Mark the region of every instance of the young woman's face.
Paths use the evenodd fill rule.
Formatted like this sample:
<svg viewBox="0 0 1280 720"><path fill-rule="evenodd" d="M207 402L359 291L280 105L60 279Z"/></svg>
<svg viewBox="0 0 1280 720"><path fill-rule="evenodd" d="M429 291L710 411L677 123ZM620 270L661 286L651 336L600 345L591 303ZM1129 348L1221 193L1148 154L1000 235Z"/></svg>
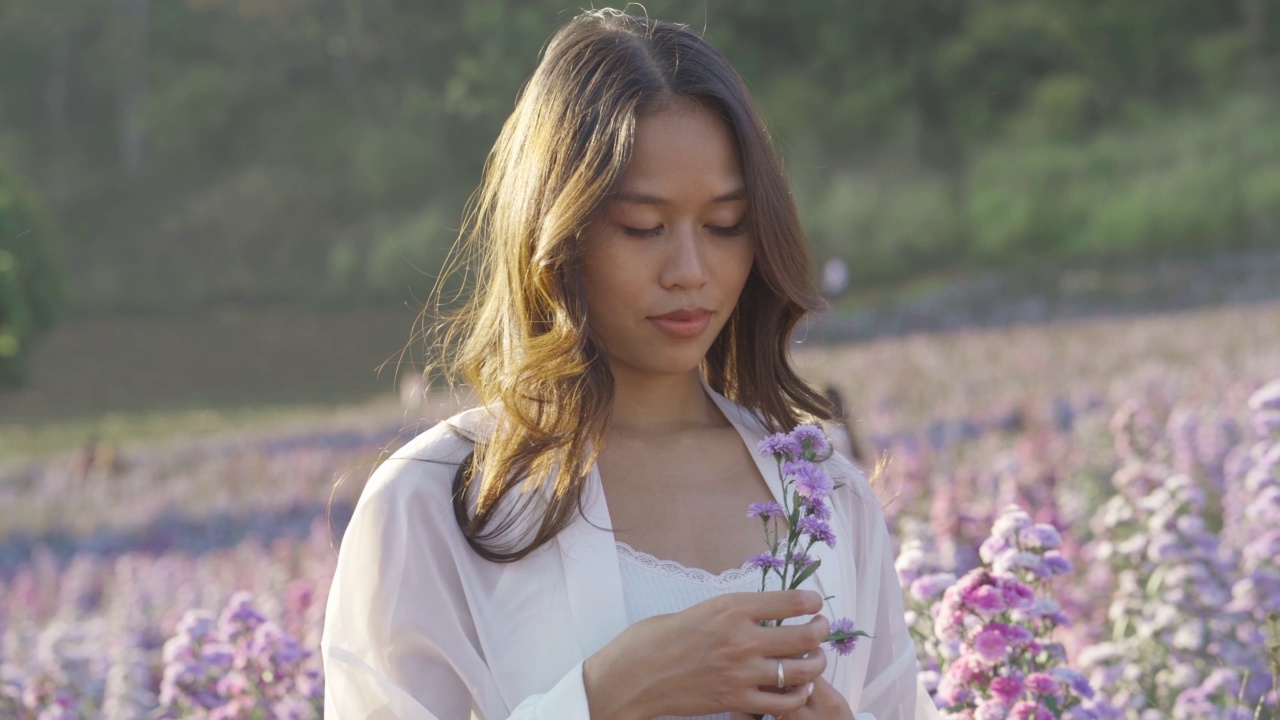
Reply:
<svg viewBox="0 0 1280 720"><path fill-rule="evenodd" d="M733 137L726 123L708 110L683 101L638 119L631 158L616 196L612 197L588 235L583 268L589 326L601 341L615 375L632 374L660 375L689 373L699 365L736 306L754 261L754 241L745 228L747 207L743 175Z"/></svg>

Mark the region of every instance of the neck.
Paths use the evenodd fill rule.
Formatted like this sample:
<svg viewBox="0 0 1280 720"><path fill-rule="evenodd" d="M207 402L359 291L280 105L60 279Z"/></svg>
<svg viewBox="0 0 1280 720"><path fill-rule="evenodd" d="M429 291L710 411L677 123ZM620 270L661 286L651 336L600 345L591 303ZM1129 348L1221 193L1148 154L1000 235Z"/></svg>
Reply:
<svg viewBox="0 0 1280 720"><path fill-rule="evenodd" d="M684 375L664 376L641 375L614 368L615 391L613 408L609 431L640 435L658 435L702 427L722 425L726 422L711 398L706 394L697 370Z"/></svg>

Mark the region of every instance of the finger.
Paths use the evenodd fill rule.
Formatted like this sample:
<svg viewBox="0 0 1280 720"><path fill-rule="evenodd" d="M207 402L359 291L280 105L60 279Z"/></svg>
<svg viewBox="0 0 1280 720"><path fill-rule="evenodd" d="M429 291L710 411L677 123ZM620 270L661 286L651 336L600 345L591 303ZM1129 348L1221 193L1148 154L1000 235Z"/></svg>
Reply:
<svg viewBox="0 0 1280 720"><path fill-rule="evenodd" d="M806 590L786 590L742 593L734 593L736 601L740 603L750 619L758 621L783 620L793 617L816 614L823 609L821 596L817 592Z"/></svg>
<svg viewBox="0 0 1280 720"><path fill-rule="evenodd" d="M806 705L808 698L807 684L793 687L784 692L770 692L758 689L748 691L745 697L748 711L757 714L768 714L777 717L783 716L787 713L792 713Z"/></svg>
<svg viewBox="0 0 1280 720"><path fill-rule="evenodd" d="M815 653L830 634L830 623L824 616L818 615L805 624L776 627L772 626L766 627L752 628L747 638L760 649L763 655L771 657L789 657L801 655L805 653Z"/></svg>
<svg viewBox="0 0 1280 720"><path fill-rule="evenodd" d="M773 689L793 687L798 685L807 687L808 683L820 677L826 668L827 660L825 653L816 653L808 658L762 658L754 664L757 668L756 673L761 680L757 685L763 689ZM779 686L779 663L781 663L781 683Z"/></svg>
<svg viewBox="0 0 1280 720"><path fill-rule="evenodd" d="M811 711L818 717L827 718L852 718L853 714L847 702L829 682L819 676L814 681L814 689L807 702L806 710Z"/></svg>

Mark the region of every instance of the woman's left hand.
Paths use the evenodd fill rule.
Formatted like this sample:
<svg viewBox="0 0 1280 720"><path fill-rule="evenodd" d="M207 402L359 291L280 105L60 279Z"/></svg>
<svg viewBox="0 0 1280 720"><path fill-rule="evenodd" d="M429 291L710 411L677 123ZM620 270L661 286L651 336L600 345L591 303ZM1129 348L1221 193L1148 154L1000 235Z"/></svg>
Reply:
<svg viewBox="0 0 1280 720"><path fill-rule="evenodd" d="M838 693L834 687L822 677L817 677L813 682L813 690L808 699L806 705L801 708L785 714L778 720L854 720L853 713L844 697Z"/></svg>

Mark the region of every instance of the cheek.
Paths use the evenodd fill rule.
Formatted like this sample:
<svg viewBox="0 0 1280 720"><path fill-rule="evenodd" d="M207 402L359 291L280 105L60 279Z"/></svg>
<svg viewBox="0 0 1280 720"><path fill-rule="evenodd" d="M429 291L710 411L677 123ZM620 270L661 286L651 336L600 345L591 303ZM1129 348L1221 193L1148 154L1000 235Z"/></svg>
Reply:
<svg viewBox="0 0 1280 720"><path fill-rule="evenodd" d="M743 247L737 249L727 257L723 258L723 266L732 277L732 281L740 293L744 286L754 266L755 252L754 243L744 243Z"/></svg>
<svg viewBox="0 0 1280 720"><path fill-rule="evenodd" d="M607 331L609 327L618 325L621 321L620 314L627 306L629 298L635 295L628 282L634 282L635 273L626 273L626 265L617 263L617 258L612 258L602 254L585 263L583 269L583 286L587 303L587 322L595 332Z"/></svg>

